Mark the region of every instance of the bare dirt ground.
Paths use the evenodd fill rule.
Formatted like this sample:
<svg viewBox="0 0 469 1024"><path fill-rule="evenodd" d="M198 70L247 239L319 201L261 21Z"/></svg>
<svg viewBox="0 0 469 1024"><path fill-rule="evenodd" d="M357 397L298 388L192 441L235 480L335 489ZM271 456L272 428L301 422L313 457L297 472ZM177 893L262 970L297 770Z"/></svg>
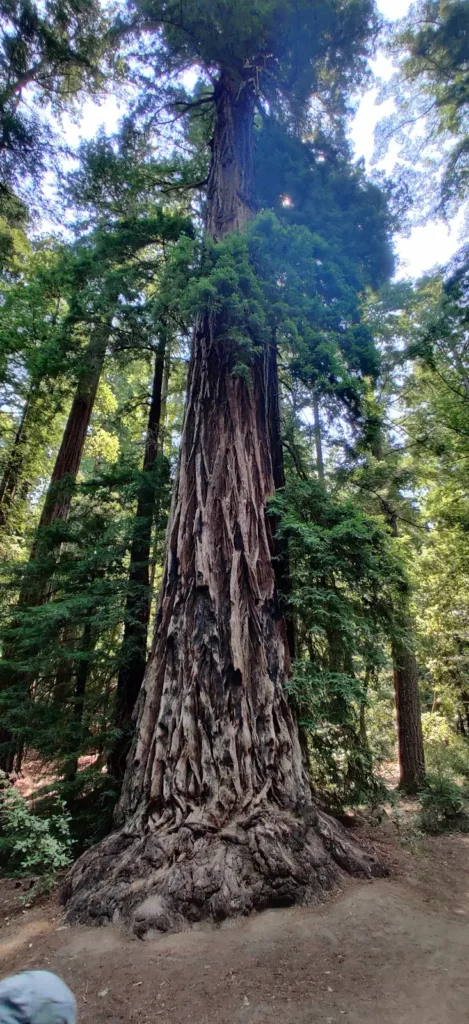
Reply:
<svg viewBox="0 0 469 1024"><path fill-rule="evenodd" d="M421 840L403 849L396 838L395 826L388 823L372 832L392 867L391 879L369 883L345 880L329 902L318 907L271 911L216 930L193 931L143 942L115 928L95 929L65 926L57 897L53 897L30 909L21 907L13 881L0 884L0 950L2 975L29 968L48 968L63 976L77 996L80 1024L119 1024L123 1022L183 1024L336 1024L462 1024L469 1021L469 836L457 835Z"/></svg>

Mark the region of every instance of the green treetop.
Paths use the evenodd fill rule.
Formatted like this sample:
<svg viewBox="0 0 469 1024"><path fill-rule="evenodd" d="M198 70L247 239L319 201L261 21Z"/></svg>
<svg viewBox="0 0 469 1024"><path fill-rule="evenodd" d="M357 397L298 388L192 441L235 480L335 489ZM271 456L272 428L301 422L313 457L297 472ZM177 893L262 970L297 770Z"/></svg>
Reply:
<svg viewBox="0 0 469 1024"><path fill-rule="evenodd" d="M420 210L437 210L446 214L452 214L467 196L469 180L469 8L466 0L420 0L412 5L409 13L392 32L389 47L398 70L384 92L395 99L395 110L378 128L379 149L386 148L392 138L398 142L414 202Z"/></svg>

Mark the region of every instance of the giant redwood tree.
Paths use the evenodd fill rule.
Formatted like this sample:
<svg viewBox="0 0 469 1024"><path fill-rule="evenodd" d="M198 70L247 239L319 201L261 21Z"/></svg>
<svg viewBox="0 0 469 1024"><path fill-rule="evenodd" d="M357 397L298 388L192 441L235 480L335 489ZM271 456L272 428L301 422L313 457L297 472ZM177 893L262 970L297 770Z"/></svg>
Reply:
<svg viewBox="0 0 469 1024"><path fill-rule="evenodd" d="M273 441L269 432L277 390L273 381L272 334L259 331L259 309L255 306L256 266L244 266L242 236L257 212L252 173L256 107L307 127L309 113L323 103L329 114L344 112L344 94L362 75L374 27L373 0L254 0L196 0L146 1L129 13L128 32L143 30L141 48L157 43L141 57L161 70L160 98L167 96L165 75L197 64L206 87L194 102L212 111L211 159L205 205L207 279L194 330L185 419L154 643L140 698L136 735L129 757L117 817L119 830L78 860L69 879L69 914L83 920L128 919L137 933L179 927L184 920L217 919L258 908L301 901L332 882L336 864L367 876L378 869L373 859L356 847L312 802L295 723L282 689L290 665L286 632L278 601L272 553L273 537L265 503L274 491Z"/></svg>

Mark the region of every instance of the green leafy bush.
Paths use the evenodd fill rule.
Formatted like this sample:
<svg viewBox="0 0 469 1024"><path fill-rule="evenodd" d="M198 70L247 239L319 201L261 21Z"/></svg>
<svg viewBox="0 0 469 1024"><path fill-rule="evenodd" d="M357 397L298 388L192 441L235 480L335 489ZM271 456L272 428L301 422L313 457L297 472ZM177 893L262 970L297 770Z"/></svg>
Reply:
<svg viewBox="0 0 469 1024"><path fill-rule="evenodd" d="M374 773L374 752L367 734L367 711L376 681L387 668L389 641L393 633L395 596L404 582L402 567L392 548L389 535L377 520L363 513L356 503L328 494L318 480L306 479L290 481L269 503L270 512L276 516L276 535L288 546L290 587L283 598L295 623L297 657L286 688L307 742L312 783L332 808L376 802L383 796L383 787ZM385 692L388 719L392 721L394 699ZM381 758L393 744L392 728L390 742L382 743L379 752Z"/></svg>
<svg viewBox="0 0 469 1024"><path fill-rule="evenodd" d="M65 812L63 805L57 805L57 810L46 817L41 817L34 813L28 802L8 781L3 771L0 775L0 863L5 873L11 877L36 877L34 892L46 890L50 887L58 870L67 866L71 860L70 815Z"/></svg>
<svg viewBox="0 0 469 1024"><path fill-rule="evenodd" d="M451 725L445 717L436 713L432 712L422 715L422 721L427 765L430 771L451 773L462 785L469 781L469 743L467 739L455 733Z"/></svg>
<svg viewBox="0 0 469 1024"><path fill-rule="evenodd" d="M367 745L362 743L359 731L359 706L367 698L359 679L351 675L316 670L310 662L297 660L294 664L292 676L286 681L286 690L306 739L311 780L313 785L332 810L341 810L345 807L378 802L384 795L383 787L374 774L372 755Z"/></svg>
<svg viewBox="0 0 469 1024"><path fill-rule="evenodd" d="M469 831L469 818L465 810L465 793L463 788L453 779L449 773L433 771L427 773L426 784L420 795L421 805L419 820L420 827L426 832L433 834L448 830Z"/></svg>
<svg viewBox="0 0 469 1024"><path fill-rule="evenodd" d="M427 772L426 784L420 795L421 802L420 825L423 830L433 834L447 830L469 831L469 817L467 811L469 796L469 742L454 732L446 718L434 712L428 712L422 716Z"/></svg>

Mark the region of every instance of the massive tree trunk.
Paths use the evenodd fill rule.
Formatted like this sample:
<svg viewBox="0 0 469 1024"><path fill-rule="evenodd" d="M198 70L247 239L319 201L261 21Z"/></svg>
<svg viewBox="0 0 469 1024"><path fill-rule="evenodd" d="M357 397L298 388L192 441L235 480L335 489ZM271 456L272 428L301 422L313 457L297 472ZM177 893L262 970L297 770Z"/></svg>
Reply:
<svg viewBox="0 0 469 1024"><path fill-rule="evenodd" d="M117 738L109 760L109 767L114 779L122 781L132 737L132 716L144 677L147 657L147 637L151 603L149 568L153 519L155 510L155 483L153 473L158 452L166 340L163 336L156 351L151 401L149 412L141 483L139 488L136 513L136 519L130 554L129 585L126 604L124 634L117 685L115 723L117 731Z"/></svg>
<svg viewBox="0 0 469 1024"><path fill-rule="evenodd" d="M250 384L232 373L237 355L217 331L216 318L200 316L194 334L186 414L154 644L141 694L136 735L129 758L117 819L122 828L81 858L72 869L68 885L69 917L104 922L124 917L139 936L157 929L176 929L205 917L219 919L255 909L310 899L334 880L336 863L367 876L379 870L375 861L352 843L335 822L314 807L304 770L296 726L282 689L290 661L285 624L279 608L273 564L271 527L264 503L274 491L274 472L269 425L268 352L253 361ZM208 192L207 231L217 240L233 229L242 230L253 214L252 167L254 93L250 82L235 81L223 72L216 86L216 117Z"/></svg>

